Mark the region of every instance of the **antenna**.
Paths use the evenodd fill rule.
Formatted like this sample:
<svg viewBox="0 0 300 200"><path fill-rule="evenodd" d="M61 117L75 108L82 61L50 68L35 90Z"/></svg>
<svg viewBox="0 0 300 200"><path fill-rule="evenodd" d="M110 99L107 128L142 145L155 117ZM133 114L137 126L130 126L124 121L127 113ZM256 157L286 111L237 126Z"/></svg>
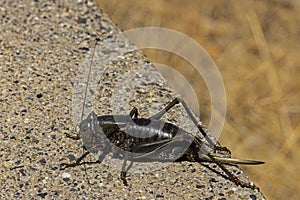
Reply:
<svg viewBox="0 0 300 200"><path fill-rule="evenodd" d="M88 73L87 78L86 85L84 91L84 95L83 104L81 116L80 121L84 120L83 119L85 107L86 100L87 96L87 92L88 90L90 77L92 66L94 60L94 56L96 48L98 41L100 41L99 37L98 39L97 37L96 40L93 51L91 60Z"/></svg>
<svg viewBox="0 0 300 200"><path fill-rule="evenodd" d="M94 56L96 48L98 41L100 41L100 40L97 36L93 51L91 61L89 67L87 78L86 85L84 91L84 96L82 110L80 121L84 120L83 119L85 107L87 95L87 93L89 85L90 76L93 63L94 59ZM84 163L84 168L85 174L87 178L88 185L91 187L91 184L89 180L86 168L86 166ZM83 149L83 154L85 154L85 149L83 146L82 151Z"/></svg>

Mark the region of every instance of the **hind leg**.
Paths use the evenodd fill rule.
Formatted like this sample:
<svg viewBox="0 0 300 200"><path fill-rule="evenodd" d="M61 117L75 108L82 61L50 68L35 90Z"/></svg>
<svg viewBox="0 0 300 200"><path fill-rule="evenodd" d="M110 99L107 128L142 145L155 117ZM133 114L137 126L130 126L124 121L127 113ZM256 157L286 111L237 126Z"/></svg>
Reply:
<svg viewBox="0 0 300 200"><path fill-rule="evenodd" d="M213 141L207 136L207 133L201 125L199 125L198 121L192 112L188 107L186 103L180 98L175 98L172 102L168 104L165 108L156 114L151 117L151 119L155 119L159 120L163 115L176 105L179 104L181 104L194 124L196 126L203 136L207 141L211 147L215 147L215 145Z"/></svg>

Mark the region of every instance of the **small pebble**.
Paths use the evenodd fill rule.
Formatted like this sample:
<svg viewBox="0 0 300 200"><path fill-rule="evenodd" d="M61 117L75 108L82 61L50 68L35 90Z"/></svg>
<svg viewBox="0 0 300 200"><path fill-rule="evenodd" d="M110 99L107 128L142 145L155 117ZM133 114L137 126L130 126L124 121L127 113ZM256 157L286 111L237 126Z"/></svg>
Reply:
<svg viewBox="0 0 300 200"><path fill-rule="evenodd" d="M250 196L251 200L256 200L257 199L256 195L252 194Z"/></svg>
<svg viewBox="0 0 300 200"><path fill-rule="evenodd" d="M70 178L71 176L71 174L67 172L63 172L61 176L63 177L61 178Z"/></svg>
<svg viewBox="0 0 300 200"><path fill-rule="evenodd" d="M35 96L40 99L41 98L43 97L43 94L40 93Z"/></svg>
<svg viewBox="0 0 300 200"><path fill-rule="evenodd" d="M197 183L196 188L199 189L205 188L205 185L203 185L198 184Z"/></svg>
<svg viewBox="0 0 300 200"><path fill-rule="evenodd" d="M45 198L48 193L40 193L36 195L40 196L38 197Z"/></svg>

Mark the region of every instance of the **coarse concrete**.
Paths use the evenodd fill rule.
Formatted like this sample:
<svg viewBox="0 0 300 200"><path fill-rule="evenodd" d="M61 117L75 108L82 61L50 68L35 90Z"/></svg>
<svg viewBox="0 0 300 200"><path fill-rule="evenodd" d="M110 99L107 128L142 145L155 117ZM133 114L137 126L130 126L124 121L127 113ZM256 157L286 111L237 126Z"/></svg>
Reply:
<svg viewBox="0 0 300 200"><path fill-rule="evenodd" d="M85 109L85 117L92 108L100 115L107 114L128 114L134 105L140 110L141 116L149 116L159 110L176 96L175 92L167 86L166 82L147 59L123 35L104 12L91 2L75 1L21 1L12 0L0 2L1 19L0 48L1 87L0 136L1 161L0 166L0 199L153 199L265 199L262 193L238 186L215 171L220 171L215 164L204 164L184 162L178 163L157 163L135 164L128 174L129 187L124 186L119 178L120 162L107 160L97 165L81 166L60 171L60 163L73 161L82 154L82 142L67 138L65 134L76 135L76 125L81 119L82 104L84 97L84 85L87 80L88 68L93 66L86 100L90 107ZM180 107L176 107L166 118L186 129L195 130ZM237 166L229 166L228 169L245 181L250 181ZM99 40L95 48L96 38ZM86 160L93 160L92 156Z"/></svg>

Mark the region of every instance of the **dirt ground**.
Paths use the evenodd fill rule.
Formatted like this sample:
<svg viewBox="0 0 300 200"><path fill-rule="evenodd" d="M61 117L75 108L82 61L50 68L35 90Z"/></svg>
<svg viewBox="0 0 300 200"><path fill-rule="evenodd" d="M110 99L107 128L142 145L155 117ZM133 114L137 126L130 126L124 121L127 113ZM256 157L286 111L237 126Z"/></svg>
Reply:
<svg viewBox="0 0 300 200"><path fill-rule="evenodd" d="M297 55L300 49L300 4L295 1L279 0L248 1L220 0L201 1L161 0L129 0L125 1L117 0L98 0L99 4L122 29L126 30L132 28L150 26L158 26L173 29L181 32L194 39L205 48L220 70L225 86L227 98L227 111L225 124L220 140L223 145L229 147L235 157L263 160L267 163L262 166L256 166L242 167L253 181L259 186L268 199L295 199L300 196L298 180L294 178L299 176L299 160L300 152L298 146L300 142L300 107L299 103L300 95L299 84L300 66L300 59ZM149 50L144 52L153 61L171 66L182 73L193 85L200 103L202 121L208 124L210 117L210 97L206 87L201 77L195 77L193 69L183 60L166 52Z"/></svg>

